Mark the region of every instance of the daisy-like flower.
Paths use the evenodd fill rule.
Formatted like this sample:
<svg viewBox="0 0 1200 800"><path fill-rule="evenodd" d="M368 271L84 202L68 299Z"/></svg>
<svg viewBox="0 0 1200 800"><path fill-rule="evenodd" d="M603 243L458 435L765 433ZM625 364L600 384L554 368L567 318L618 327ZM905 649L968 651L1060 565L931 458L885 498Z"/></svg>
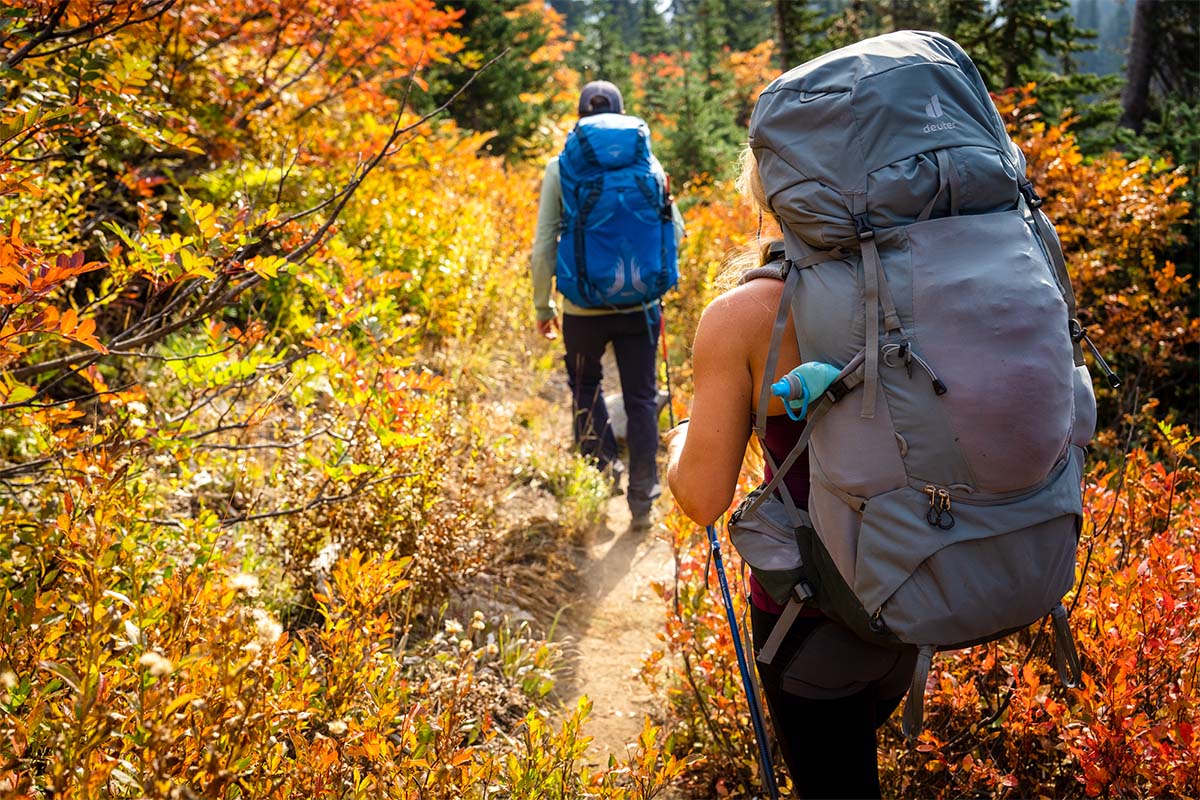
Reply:
<svg viewBox="0 0 1200 800"><path fill-rule="evenodd" d="M462 624L456 620L446 620L444 627L447 634L454 635L461 634L464 629Z"/></svg>
<svg viewBox="0 0 1200 800"><path fill-rule="evenodd" d="M327 724L327 729L330 734L334 736L340 736L346 733L348 729L348 724L341 719L332 721Z"/></svg>

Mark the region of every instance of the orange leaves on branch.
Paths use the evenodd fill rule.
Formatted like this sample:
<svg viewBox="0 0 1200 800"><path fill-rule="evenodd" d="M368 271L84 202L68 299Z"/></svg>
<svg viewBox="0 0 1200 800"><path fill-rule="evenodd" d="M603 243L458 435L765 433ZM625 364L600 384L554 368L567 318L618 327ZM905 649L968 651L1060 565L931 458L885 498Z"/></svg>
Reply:
<svg viewBox="0 0 1200 800"><path fill-rule="evenodd" d="M96 322L90 318L80 319L73 307L61 312L52 302L57 292L77 276L103 267L100 262L87 262L82 252L50 258L37 248L22 241L19 224L14 221L8 234L0 235L0 368L29 350L27 336L55 335L84 345L102 353L108 351L96 337ZM4 393L9 404L27 393L11 387Z"/></svg>

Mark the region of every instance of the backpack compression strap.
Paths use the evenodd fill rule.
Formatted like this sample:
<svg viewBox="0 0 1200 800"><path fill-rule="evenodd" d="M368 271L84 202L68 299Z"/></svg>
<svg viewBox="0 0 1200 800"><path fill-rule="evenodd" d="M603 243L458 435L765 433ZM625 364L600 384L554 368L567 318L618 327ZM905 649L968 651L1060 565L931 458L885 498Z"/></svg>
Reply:
<svg viewBox="0 0 1200 800"><path fill-rule="evenodd" d="M1049 221L1041 210L1044 201L1037 193L1030 181L1025 180L1018 187L1030 211L1038 235L1049 254L1060 290L1067 305L1068 319L1077 324L1077 305L1061 245L1056 235L1051 228ZM1079 339L1072 335L1072 343L1074 354L1074 362L1077 367L1085 364Z"/></svg>
<svg viewBox="0 0 1200 800"><path fill-rule="evenodd" d="M864 288L866 335L865 349L866 353L864 392L861 417L868 420L874 417L878 394L879 324L880 307L883 307L885 328L888 333L903 330L888 287L879 254L875 230L870 222L867 210L865 193L849 193L844 196L854 222L861 249L864 274Z"/></svg>

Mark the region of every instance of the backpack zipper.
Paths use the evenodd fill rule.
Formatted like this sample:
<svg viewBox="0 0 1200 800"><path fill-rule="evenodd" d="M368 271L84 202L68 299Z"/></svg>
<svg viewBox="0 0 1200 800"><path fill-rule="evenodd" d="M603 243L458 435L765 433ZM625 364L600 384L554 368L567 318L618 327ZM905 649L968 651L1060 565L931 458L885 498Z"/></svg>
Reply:
<svg viewBox="0 0 1200 800"><path fill-rule="evenodd" d="M964 484L956 484L952 487L945 487L927 482L921 491L930 496L929 507L926 511L925 518L930 525L945 530L951 529L956 523L951 509L954 502L975 506L985 506L998 505L1019 500L1037 493L1060 476L1069 461L1069 455L1063 455L1045 479L1031 487L1013 492L991 494L985 498L973 498L974 490ZM951 493L951 488L960 488L964 491Z"/></svg>
<svg viewBox="0 0 1200 800"><path fill-rule="evenodd" d="M929 525L945 530L953 528L956 520L951 512L951 496L947 489L930 484L926 484L923 491L930 496L930 508L926 511L925 518Z"/></svg>
<svg viewBox="0 0 1200 800"><path fill-rule="evenodd" d="M1059 477L1070 461L1068 448L1050 471L1045 479L1029 487L1009 492L983 494L964 484L954 484L946 487L927 482L920 490L929 495L931 488L945 494L946 509L948 510L951 502L975 506L985 506L998 505L1021 500L1040 491Z"/></svg>

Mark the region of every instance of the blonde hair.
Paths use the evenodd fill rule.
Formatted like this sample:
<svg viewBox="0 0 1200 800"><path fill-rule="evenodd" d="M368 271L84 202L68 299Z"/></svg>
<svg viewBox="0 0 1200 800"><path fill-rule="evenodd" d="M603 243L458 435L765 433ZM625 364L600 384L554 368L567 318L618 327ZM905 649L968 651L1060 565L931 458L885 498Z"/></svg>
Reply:
<svg viewBox="0 0 1200 800"><path fill-rule="evenodd" d="M771 213L771 211L759 171L757 161L752 149L747 145L740 154L738 176L735 184L740 194L753 200L760 213Z"/></svg>
<svg viewBox="0 0 1200 800"><path fill-rule="evenodd" d="M772 214L761 179L756 158L748 144L739 155L738 170L735 186L739 194L753 202L759 212L759 227L755 243L731 254L726 258L721 271L714 282L715 287L722 293L736 286L741 276L746 270L763 265L768 260L770 248L779 240L761 238L763 214Z"/></svg>

